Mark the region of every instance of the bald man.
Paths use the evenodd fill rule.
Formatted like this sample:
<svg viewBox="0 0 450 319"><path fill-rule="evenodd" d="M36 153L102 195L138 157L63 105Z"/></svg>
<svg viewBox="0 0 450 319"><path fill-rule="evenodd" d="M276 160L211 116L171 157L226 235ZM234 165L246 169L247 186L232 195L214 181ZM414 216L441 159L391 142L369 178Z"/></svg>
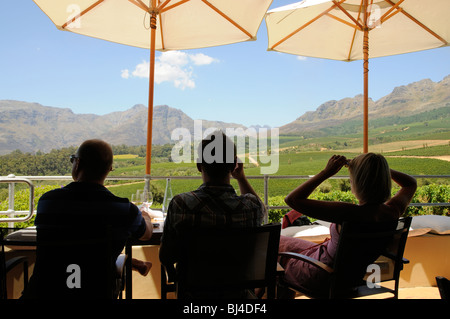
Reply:
<svg viewBox="0 0 450 319"><path fill-rule="evenodd" d="M111 193L104 185L105 180L112 168L113 160L113 154L111 146L102 140L92 139L82 143L75 154L70 157L72 165L72 176L74 181L61 188L49 191L42 196L38 203L35 224L38 230L40 226L54 226L59 227L63 230L65 226L76 226L79 230L79 235L82 239L84 231L94 231L108 226L112 227L113 242L112 247L114 261L122 251L129 237L142 240L147 240L151 238L153 230L150 214L141 211L127 199L118 197ZM36 264L33 277L38 277L47 269L46 260L40 259Z"/></svg>

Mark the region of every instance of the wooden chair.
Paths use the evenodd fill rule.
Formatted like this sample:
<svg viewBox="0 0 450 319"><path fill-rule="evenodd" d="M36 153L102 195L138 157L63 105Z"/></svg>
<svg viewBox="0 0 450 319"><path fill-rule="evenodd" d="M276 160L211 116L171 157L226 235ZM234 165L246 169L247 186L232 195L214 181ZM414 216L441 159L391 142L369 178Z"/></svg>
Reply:
<svg viewBox="0 0 450 319"><path fill-rule="evenodd" d="M436 280L439 291L441 298L442 299L446 299L444 300L450 299L450 280L444 277L440 276L436 276Z"/></svg>
<svg viewBox="0 0 450 319"><path fill-rule="evenodd" d="M267 288L267 299L274 299L276 293L277 261L278 249L281 227L280 223L258 227L239 229L199 229L192 232L190 236L186 236L185 244L181 250L185 252L175 267L171 265L162 265L161 273L162 299L166 299L167 292L175 291L178 299L189 298L251 298L257 296L253 294L245 295L244 292L252 291L256 288Z"/></svg>
<svg viewBox="0 0 450 319"><path fill-rule="evenodd" d="M4 240L9 234L19 229L15 228L1 228L0 231L1 248L0 257L0 299L7 299L8 296L7 291L7 275L11 270L20 265L23 265L23 269L24 289L27 287L28 281L28 258L25 256L18 256L8 259L6 257L5 248L5 244L8 244Z"/></svg>
<svg viewBox="0 0 450 319"><path fill-rule="evenodd" d="M24 299L115 299L122 296L122 292L124 288L126 256L119 256L118 260L113 260L112 243L112 227L108 226L103 227L81 228L83 227L37 226L36 264L28 288L24 294Z"/></svg>
<svg viewBox="0 0 450 319"><path fill-rule="evenodd" d="M389 292L393 294L393 298L398 299L399 277L404 264L409 263L403 256L412 217L405 217L393 223L344 223L341 228L339 240L333 266L328 266L310 257L290 252L280 253L281 258L296 258L317 267L329 275L328 289L324 292L319 292L287 282L281 277L280 282L281 287L292 289L313 298L354 298ZM381 282L394 281L394 289L379 285ZM372 265L375 272L368 272L368 265ZM378 276L379 283L373 282Z"/></svg>

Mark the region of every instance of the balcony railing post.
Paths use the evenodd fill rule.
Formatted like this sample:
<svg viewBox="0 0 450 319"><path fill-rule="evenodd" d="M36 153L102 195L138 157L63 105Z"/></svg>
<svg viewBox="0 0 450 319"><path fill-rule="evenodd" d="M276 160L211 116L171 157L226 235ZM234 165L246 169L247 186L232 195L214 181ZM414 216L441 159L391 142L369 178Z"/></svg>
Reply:
<svg viewBox="0 0 450 319"><path fill-rule="evenodd" d="M15 183L11 182L8 185L9 192L8 195L8 211L12 212L8 215L11 218L15 217L14 216L15 196ZM8 222L8 227L13 228L15 223L13 222ZM7 176L9 177L7 178L15 178L15 175L11 174Z"/></svg>
<svg viewBox="0 0 450 319"><path fill-rule="evenodd" d="M0 176L0 183L8 183L9 188L8 201L8 211L0 211L0 215L5 215L9 217L5 218L0 217L0 222L7 222L9 227L14 227L14 222L23 222L27 221L33 217L34 211L34 185L29 179L18 177L10 173L6 178ZM24 183L28 184L29 188L29 211L17 211L14 209L15 205L15 183ZM26 217L14 217L17 215L21 215L26 213Z"/></svg>
<svg viewBox="0 0 450 319"><path fill-rule="evenodd" d="M269 209L268 198L268 187L269 175L265 174L264 177L264 203L267 211L267 213ZM267 214L264 221L264 224L267 224L268 222L268 214Z"/></svg>
<svg viewBox="0 0 450 319"><path fill-rule="evenodd" d="M144 179L145 179L145 183L144 190L148 191L152 190L150 188L150 185L151 175L147 174Z"/></svg>

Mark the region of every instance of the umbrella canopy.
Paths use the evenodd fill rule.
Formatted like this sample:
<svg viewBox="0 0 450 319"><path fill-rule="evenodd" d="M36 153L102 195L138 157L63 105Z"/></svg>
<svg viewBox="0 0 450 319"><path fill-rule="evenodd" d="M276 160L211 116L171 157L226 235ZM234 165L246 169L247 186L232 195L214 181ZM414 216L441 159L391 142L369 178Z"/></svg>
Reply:
<svg viewBox="0 0 450 319"><path fill-rule="evenodd" d="M368 152L368 58L372 58L399 54L448 46L450 41L450 23L448 17L450 10L450 0L334 0L305 0L300 2L274 9L268 12L265 19L268 31L268 50L276 51L298 55L345 61L364 60L364 152Z"/></svg>
<svg viewBox="0 0 450 319"><path fill-rule="evenodd" d="M191 49L215 46L234 43L243 41L256 40L256 33L272 0L123 0L33 0L47 15L59 29L127 45L150 49L149 111L148 116L146 175L151 173L151 153L153 106L154 68L155 51Z"/></svg>

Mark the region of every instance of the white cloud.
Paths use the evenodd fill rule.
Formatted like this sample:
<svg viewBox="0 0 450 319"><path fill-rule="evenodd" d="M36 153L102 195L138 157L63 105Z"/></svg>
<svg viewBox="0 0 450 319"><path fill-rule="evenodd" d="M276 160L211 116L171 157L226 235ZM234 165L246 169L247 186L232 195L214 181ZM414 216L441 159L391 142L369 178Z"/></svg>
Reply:
<svg viewBox="0 0 450 319"><path fill-rule="evenodd" d="M121 71L121 77L125 79L128 79L130 75L129 74L129 70L127 69L125 69Z"/></svg>
<svg viewBox="0 0 450 319"><path fill-rule="evenodd" d="M143 61L143 62L137 65L132 73L133 77L146 78L150 77L149 76L149 69L150 67L149 62L145 61Z"/></svg>
<svg viewBox="0 0 450 319"><path fill-rule="evenodd" d="M173 65L182 66L188 64L189 61L187 53L180 51L166 51L168 52L163 52L157 59L159 62L168 64Z"/></svg>
<svg viewBox="0 0 450 319"><path fill-rule="evenodd" d="M208 65L214 62L220 61L201 53L195 54L190 54L180 51L170 51L164 52L155 60L155 82L158 84L165 82L172 82L174 86L181 89L190 88L195 88L194 74L194 70L193 66L197 66ZM141 78L149 78L149 62L144 61L135 67L135 70L131 72L131 76ZM130 76L130 71L127 69L121 71L121 77L127 80Z"/></svg>
<svg viewBox="0 0 450 319"><path fill-rule="evenodd" d="M155 81L158 85L163 82L172 82L175 86L175 87L183 89L188 88L195 88L195 83L192 79L192 73L193 73L191 68L183 68L179 65L175 64L170 64L166 62L156 61L155 64Z"/></svg>
<svg viewBox="0 0 450 319"><path fill-rule="evenodd" d="M307 57L301 56L297 56L297 60L303 61L307 60Z"/></svg>
<svg viewBox="0 0 450 319"><path fill-rule="evenodd" d="M218 62L218 60L202 53L200 53L193 55L189 55L189 57L194 64L197 65L208 65L214 62Z"/></svg>

